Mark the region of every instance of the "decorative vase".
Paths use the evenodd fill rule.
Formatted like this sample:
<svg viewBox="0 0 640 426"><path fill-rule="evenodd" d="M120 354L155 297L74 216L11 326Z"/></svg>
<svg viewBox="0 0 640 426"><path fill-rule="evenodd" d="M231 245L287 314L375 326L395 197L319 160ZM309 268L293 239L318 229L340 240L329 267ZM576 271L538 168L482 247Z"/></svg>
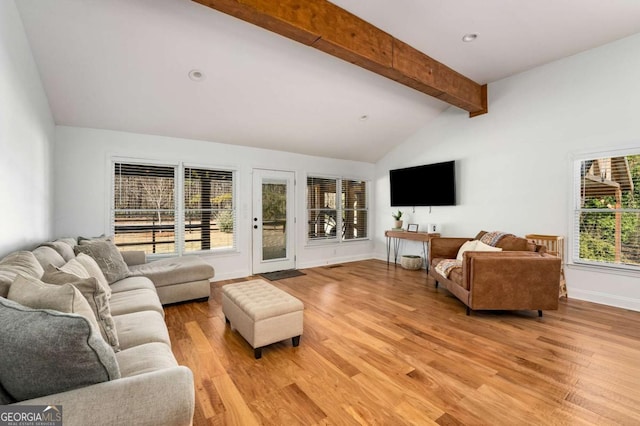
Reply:
<svg viewBox="0 0 640 426"><path fill-rule="evenodd" d="M422 268L423 260L421 256L415 255L403 255L401 258L401 265L404 269L413 270L417 270Z"/></svg>
<svg viewBox="0 0 640 426"><path fill-rule="evenodd" d="M395 222L394 229L396 229L397 230L402 229L403 224L403 220L396 220Z"/></svg>

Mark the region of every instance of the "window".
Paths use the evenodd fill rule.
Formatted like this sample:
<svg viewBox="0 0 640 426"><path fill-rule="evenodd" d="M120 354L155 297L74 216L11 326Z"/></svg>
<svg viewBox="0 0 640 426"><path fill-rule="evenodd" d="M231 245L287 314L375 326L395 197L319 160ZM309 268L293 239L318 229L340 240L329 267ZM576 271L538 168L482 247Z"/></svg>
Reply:
<svg viewBox="0 0 640 426"><path fill-rule="evenodd" d="M368 212L366 182L362 181L337 178L314 177L308 176L307 182L308 240L327 240L342 241L368 238Z"/></svg>
<svg viewBox="0 0 640 426"><path fill-rule="evenodd" d="M184 167L184 206L185 252L207 250L214 248L231 248L235 246L234 239L235 234L233 202L233 172L225 171Z"/></svg>
<svg viewBox="0 0 640 426"><path fill-rule="evenodd" d="M640 154L637 149L632 155L607 156L578 160L575 165L576 193L573 247L573 262L609 266L613 266L640 270Z"/></svg>
<svg viewBox="0 0 640 426"><path fill-rule="evenodd" d="M177 254L216 249L233 249L236 245L235 239L234 176L233 171L189 167L182 165L160 165L126 162L114 162L112 224L116 245L126 250L142 250L149 254ZM178 200L184 201L180 206Z"/></svg>
<svg viewBox="0 0 640 426"><path fill-rule="evenodd" d="M175 177L176 167L139 164L115 163L113 182L114 186L113 223L115 239L115 243L122 248L130 250L142 250L148 253L176 253L175 237L176 233Z"/></svg>

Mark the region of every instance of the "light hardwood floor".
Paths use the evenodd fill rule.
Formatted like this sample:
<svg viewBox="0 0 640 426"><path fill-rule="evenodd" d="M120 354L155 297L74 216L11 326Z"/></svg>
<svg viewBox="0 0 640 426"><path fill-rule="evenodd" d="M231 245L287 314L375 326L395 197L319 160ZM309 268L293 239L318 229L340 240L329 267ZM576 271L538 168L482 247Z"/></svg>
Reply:
<svg viewBox="0 0 640 426"><path fill-rule="evenodd" d="M196 394L195 425L336 425L375 424L394 425L415 424L466 425L640 424L640 313L575 300L561 301L559 311L546 311L541 319L536 312L476 312L466 317L464 306L447 291L427 284L425 271L409 271L374 260L303 270L306 275L271 283L304 301L304 333L299 347L293 348L290 340L264 348L262 360L255 360L250 346L224 323L220 305L222 285L241 280L212 283L212 297L208 302L190 303L166 307L166 320L177 360L194 371Z"/></svg>

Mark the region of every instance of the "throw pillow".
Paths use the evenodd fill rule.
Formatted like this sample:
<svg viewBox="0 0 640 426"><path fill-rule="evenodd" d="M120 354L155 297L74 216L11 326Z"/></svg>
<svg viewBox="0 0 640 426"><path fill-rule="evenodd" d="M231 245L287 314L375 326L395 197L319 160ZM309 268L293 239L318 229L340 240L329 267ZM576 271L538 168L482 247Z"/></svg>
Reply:
<svg viewBox="0 0 640 426"><path fill-rule="evenodd" d="M110 235L110 236L103 234L97 237L88 237L78 236L77 238L78 244L84 244L88 242L97 241L109 241L113 242L114 240L114 236Z"/></svg>
<svg viewBox="0 0 640 426"><path fill-rule="evenodd" d="M36 309L49 309L66 313L75 313L86 317L92 325L98 330L99 328L95 315L86 299L77 288L70 284L58 285L46 284L35 278L18 275L10 288L9 293L7 298L28 307Z"/></svg>
<svg viewBox="0 0 640 426"><path fill-rule="evenodd" d="M107 241L84 241L79 245L74 248L76 255L83 253L92 257L100 267L108 283L111 284L130 275L130 272L121 254L113 242Z"/></svg>
<svg viewBox="0 0 640 426"><path fill-rule="evenodd" d="M75 275L63 271L51 265L48 265L41 280L47 283L62 285L65 284L71 284L77 288L87 300L97 319L100 331L104 339L112 346L115 351L119 351L119 344L114 321L110 309L106 292L94 277L82 279Z"/></svg>
<svg viewBox="0 0 640 426"><path fill-rule="evenodd" d="M469 251L474 251L475 247L478 242L477 240L472 240L464 243L460 248L456 257L456 260L461 261L463 260L463 256L464 252Z"/></svg>
<svg viewBox="0 0 640 426"><path fill-rule="evenodd" d="M60 267L58 269L69 274L72 274L80 278L90 278L91 276L87 270L79 261L74 258L70 260Z"/></svg>
<svg viewBox="0 0 640 426"><path fill-rule="evenodd" d="M16 302L0 297L0 366L0 382L6 393L14 399L20 401L45 396L120 378L120 373L114 352L96 332L87 319L81 316L53 311L27 308Z"/></svg>
<svg viewBox="0 0 640 426"><path fill-rule="evenodd" d="M111 298L112 292L111 288L98 264L92 257L87 255L83 253L79 253L75 260L84 267L89 276L96 278L99 283L105 290L108 298ZM60 269L64 270L64 267Z"/></svg>
<svg viewBox="0 0 640 426"><path fill-rule="evenodd" d="M461 261L463 260L463 253L466 251L490 251L497 252L503 250L500 248L491 246L486 244L481 241L477 240L473 240L467 242L463 244L459 250L456 260Z"/></svg>
<svg viewBox="0 0 640 426"><path fill-rule="evenodd" d="M503 250L502 248L491 246L486 244L479 240L474 248L474 251L482 251L495 252L499 252Z"/></svg>

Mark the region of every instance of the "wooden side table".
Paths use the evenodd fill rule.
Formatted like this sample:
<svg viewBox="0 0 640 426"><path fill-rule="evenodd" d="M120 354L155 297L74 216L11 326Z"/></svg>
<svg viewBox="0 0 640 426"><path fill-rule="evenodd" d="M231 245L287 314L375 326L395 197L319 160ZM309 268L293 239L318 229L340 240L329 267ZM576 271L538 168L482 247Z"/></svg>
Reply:
<svg viewBox="0 0 640 426"><path fill-rule="evenodd" d="M402 230L385 230L385 236L387 240L387 267L390 263L390 259L391 247L393 243L394 265L397 265L398 256L401 242L403 240L408 240L422 242L425 265L425 270L428 272L429 267L428 262L428 248L429 242L432 238L439 237L440 233L416 232L410 232Z"/></svg>
<svg viewBox="0 0 640 426"><path fill-rule="evenodd" d="M564 271L564 237L553 235L529 234L524 237L537 244L547 247L547 253L559 257L561 261L560 284L559 297L568 297L566 282Z"/></svg>

